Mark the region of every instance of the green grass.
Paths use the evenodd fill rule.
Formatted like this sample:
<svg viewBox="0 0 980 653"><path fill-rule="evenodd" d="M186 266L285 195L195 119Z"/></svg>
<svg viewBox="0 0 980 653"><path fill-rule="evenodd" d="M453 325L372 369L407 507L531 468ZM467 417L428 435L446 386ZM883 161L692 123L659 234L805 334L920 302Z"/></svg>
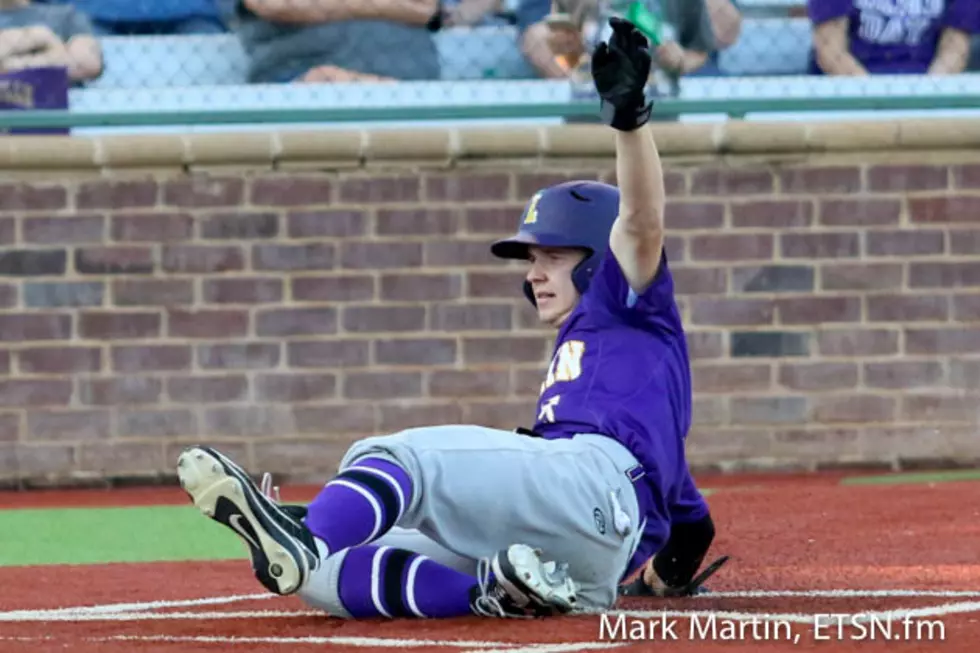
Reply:
<svg viewBox="0 0 980 653"><path fill-rule="evenodd" d="M43 564L95 564L111 562L138 562L239 559L245 557L245 548L233 533L204 517L192 506L155 506L123 508L0 510L0 566Z"/></svg>
<svg viewBox="0 0 980 653"><path fill-rule="evenodd" d="M969 480L980 480L980 469L973 470L954 470L927 472L893 473L880 475L847 477L841 480L841 485L879 485L936 483Z"/></svg>
<svg viewBox="0 0 980 653"><path fill-rule="evenodd" d="M230 560L246 558L245 548L236 536L224 527L204 517L192 506L142 506L142 507L26 509L0 510L0 566L63 564L92 564L134 562ZM704 496L711 496L716 490L702 489Z"/></svg>

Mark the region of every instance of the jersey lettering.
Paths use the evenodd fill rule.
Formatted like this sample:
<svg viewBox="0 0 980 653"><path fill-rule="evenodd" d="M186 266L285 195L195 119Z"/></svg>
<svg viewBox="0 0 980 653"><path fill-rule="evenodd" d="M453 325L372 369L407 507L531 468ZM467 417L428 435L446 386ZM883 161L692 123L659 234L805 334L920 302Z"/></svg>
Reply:
<svg viewBox="0 0 980 653"><path fill-rule="evenodd" d="M552 360L546 377L541 387L539 397L556 383L573 381L581 376L582 370L582 359L585 353L585 342L577 340L570 340L562 343Z"/></svg>
<svg viewBox="0 0 980 653"><path fill-rule="evenodd" d="M861 39L875 44L917 46L933 21L941 15L945 4L940 0L858 0L855 5L860 11L860 26L857 32Z"/></svg>
<svg viewBox="0 0 980 653"><path fill-rule="evenodd" d="M560 401L560 395L554 395L548 399L542 404L537 418L539 422L555 423L555 409Z"/></svg>
<svg viewBox="0 0 980 653"><path fill-rule="evenodd" d="M919 44L923 35L930 25L931 19L899 18L888 18L878 15L865 13L861 15L861 22L859 30L859 35L863 40L884 45L891 45L902 44L910 46L915 46Z"/></svg>

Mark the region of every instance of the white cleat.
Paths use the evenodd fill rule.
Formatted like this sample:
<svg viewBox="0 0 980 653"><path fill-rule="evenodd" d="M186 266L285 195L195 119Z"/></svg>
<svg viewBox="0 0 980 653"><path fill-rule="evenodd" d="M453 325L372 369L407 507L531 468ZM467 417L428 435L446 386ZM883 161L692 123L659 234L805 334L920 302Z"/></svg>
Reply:
<svg viewBox="0 0 980 653"><path fill-rule="evenodd" d="M515 544L499 552L489 560L481 560L478 570L478 592L472 597L471 606L475 613L482 616L525 618L566 614L574 610L577 602L577 585L567 574L567 565L542 560L540 551L523 544Z"/></svg>
<svg viewBox="0 0 980 653"><path fill-rule="evenodd" d="M318 566L319 558L313 537L303 524L295 519L262 493L240 467L215 450L205 447L193 447L180 454L177 466L181 486L203 514L234 531L246 545L256 577L269 591L282 595L294 593L304 584L310 572Z"/></svg>

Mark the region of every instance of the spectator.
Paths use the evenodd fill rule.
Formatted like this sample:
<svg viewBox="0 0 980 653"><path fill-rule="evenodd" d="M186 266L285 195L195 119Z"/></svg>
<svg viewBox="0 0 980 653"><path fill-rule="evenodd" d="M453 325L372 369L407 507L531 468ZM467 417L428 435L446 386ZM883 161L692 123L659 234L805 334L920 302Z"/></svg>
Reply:
<svg viewBox="0 0 980 653"><path fill-rule="evenodd" d="M734 0L707 0L707 7L717 49L722 50L729 48L736 43L741 33L742 17L738 2Z"/></svg>
<svg viewBox="0 0 980 653"><path fill-rule="evenodd" d="M427 26L437 13L437 0L231 0L217 0L225 23L233 26L250 57L249 81L256 83L432 80L440 77L439 57L433 37Z"/></svg>
<svg viewBox="0 0 980 653"><path fill-rule="evenodd" d="M513 11L513 23L516 27L520 50L525 59L541 77L550 79L567 77L569 71L557 62L549 44L551 30L546 21L551 9L551 0L518 0ZM441 27L453 27L483 25L507 25L509 21L501 17L505 12L500 0L444 0L441 9Z"/></svg>
<svg viewBox="0 0 980 653"><path fill-rule="evenodd" d="M720 76L724 75L719 65L719 51L729 48L737 42L741 32L742 16L737 3L733 0L706 0L709 17L715 42L715 49L709 53L707 63L690 74L698 76Z"/></svg>
<svg viewBox="0 0 980 653"><path fill-rule="evenodd" d="M77 84L94 79L101 75L103 65L101 48L93 33L91 24L87 17L72 6L52 6L33 3L29 0L0 0L0 73L9 73L42 68L65 68L69 82Z"/></svg>
<svg viewBox="0 0 980 653"><path fill-rule="evenodd" d="M95 33L100 36L160 35L175 34L185 35L223 33L226 29L218 12L215 0L42 0L50 4L70 4L87 14L92 21Z"/></svg>
<svg viewBox="0 0 980 653"><path fill-rule="evenodd" d="M643 5L661 21L663 42L653 50L654 62L661 70L672 76L682 76L694 73L704 66L713 52L717 49L714 29L706 0L643 0ZM555 0L555 12L571 17L571 24L567 26L553 25L551 47L555 54L576 59L584 54L589 37L590 25L605 28L606 17L602 16L598 0Z"/></svg>
<svg viewBox="0 0 980 653"><path fill-rule="evenodd" d="M980 33L980 2L975 0L849 0L808 0L808 14L814 26L810 73L840 76L862 76L870 74L956 74L965 71L970 52L970 35Z"/></svg>

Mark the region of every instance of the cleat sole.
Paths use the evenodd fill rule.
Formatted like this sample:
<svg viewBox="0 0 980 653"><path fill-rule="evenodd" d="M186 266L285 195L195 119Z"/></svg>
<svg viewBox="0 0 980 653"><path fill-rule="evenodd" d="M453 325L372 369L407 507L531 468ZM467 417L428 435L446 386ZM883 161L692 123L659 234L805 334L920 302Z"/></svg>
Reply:
<svg viewBox="0 0 980 653"><path fill-rule="evenodd" d="M246 498L240 480L226 472L224 466L210 455L198 449L182 455L178 463L178 473L182 486L194 504L204 515L234 531L245 545L259 581L271 591L278 594L289 594L298 589L302 581L303 572L289 552L266 532ZM278 573L271 573L274 566ZM234 508L229 510L228 503ZM273 557L277 562L272 564Z"/></svg>

